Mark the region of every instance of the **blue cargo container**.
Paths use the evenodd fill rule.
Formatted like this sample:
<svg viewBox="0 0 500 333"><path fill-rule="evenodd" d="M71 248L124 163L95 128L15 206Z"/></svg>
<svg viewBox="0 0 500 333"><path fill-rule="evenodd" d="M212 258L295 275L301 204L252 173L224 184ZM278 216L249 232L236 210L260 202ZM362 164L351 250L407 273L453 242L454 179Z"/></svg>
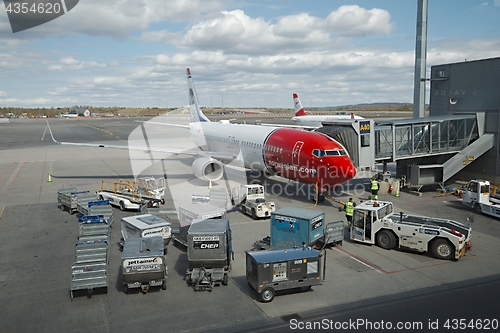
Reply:
<svg viewBox="0 0 500 333"><path fill-rule="evenodd" d="M286 248L301 247L304 245L311 245L324 236L324 213L317 210L311 210L292 207L286 207L277 210L271 214L271 248Z"/></svg>

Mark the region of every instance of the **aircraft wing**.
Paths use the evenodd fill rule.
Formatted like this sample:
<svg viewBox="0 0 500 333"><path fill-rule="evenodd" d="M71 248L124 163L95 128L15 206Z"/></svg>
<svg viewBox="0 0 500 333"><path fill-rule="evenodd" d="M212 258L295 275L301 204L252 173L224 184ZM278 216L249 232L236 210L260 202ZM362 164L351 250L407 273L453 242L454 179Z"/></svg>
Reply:
<svg viewBox="0 0 500 333"><path fill-rule="evenodd" d="M135 150L139 151L143 151L147 153L152 152L156 152L169 154L176 155L183 155L197 157L209 157L225 162L230 162L237 158L237 155L228 153L220 152L204 151L200 150L198 151L194 151L178 149L160 148L156 148L151 146L147 147L143 146L119 145L108 144L88 143L64 142L58 141L55 139L51 130L48 120L46 119L48 129L52 139L56 144L61 145L67 145L87 147L109 148L114 149ZM167 124L170 125L176 125L174 124ZM176 126L185 127L180 125Z"/></svg>
<svg viewBox="0 0 500 333"><path fill-rule="evenodd" d="M189 126L187 125L179 124L167 123L161 122L143 121L136 120L136 122L140 122L144 123L153 124L169 126L185 128L189 128Z"/></svg>

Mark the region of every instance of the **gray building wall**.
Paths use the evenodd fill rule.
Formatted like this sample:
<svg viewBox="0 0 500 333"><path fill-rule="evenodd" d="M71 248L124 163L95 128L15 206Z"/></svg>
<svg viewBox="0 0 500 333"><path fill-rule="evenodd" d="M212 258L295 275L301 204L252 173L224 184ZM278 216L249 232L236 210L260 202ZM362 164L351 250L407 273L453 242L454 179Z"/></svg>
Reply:
<svg viewBox="0 0 500 333"><path fill-rule="evenodd" d="M500 183L500 61L500 57L496 58L433 66L431 68L430 107L430 116L438 116L461 113L468 113L485 112L485 132L496 134L495 138L496 146L462 170L452 180L461 179L466 180L480 178L489 180L495 183Z"/></svg>

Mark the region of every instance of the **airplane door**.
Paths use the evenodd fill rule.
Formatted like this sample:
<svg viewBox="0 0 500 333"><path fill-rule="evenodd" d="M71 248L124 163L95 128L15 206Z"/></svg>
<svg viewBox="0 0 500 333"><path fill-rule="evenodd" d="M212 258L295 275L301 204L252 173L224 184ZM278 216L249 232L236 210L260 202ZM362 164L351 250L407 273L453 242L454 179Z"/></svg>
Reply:
<svg viewBox="0 0 500 333"><path fill-rule="evenodd" d="M299 162L300 152L304 143L304 142L301 141L297 141L294 146L292 153L292 165L299 165Z"/></svg>

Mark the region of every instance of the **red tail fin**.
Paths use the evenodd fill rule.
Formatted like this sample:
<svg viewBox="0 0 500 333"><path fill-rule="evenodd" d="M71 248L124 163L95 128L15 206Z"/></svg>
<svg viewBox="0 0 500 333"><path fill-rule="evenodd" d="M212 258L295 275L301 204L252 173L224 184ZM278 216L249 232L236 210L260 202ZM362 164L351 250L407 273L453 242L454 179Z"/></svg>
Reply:
<svg viewBox="0 0 500 333"><path fill-rule="evenodd" d="M307 115L300 101L297 93L293 93L294 106L295 112L295 116L303 116Z"/></svg>

